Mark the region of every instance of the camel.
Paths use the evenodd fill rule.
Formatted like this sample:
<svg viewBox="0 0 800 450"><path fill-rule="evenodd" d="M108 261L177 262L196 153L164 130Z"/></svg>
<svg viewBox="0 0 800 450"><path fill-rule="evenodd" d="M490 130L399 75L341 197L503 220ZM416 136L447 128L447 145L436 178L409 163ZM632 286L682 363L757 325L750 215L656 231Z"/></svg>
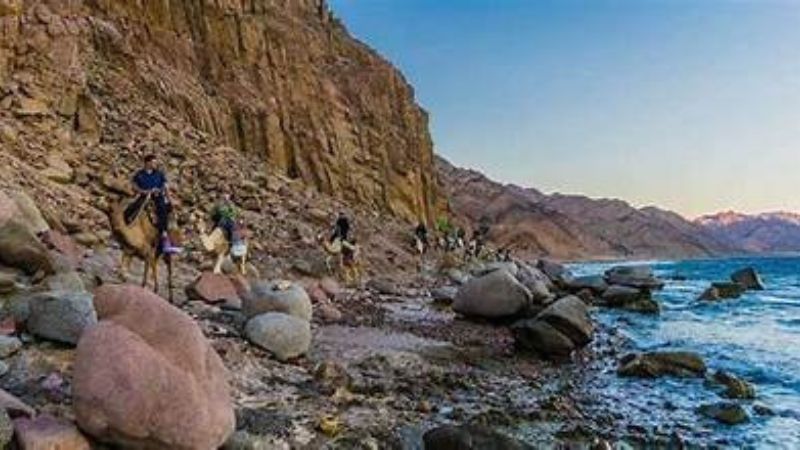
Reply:
<svg viewBox="0 0 800 450"><path fill-rule="evenodd" d="M149 214L145 211L140 211L130 224L126 224L124 215L126 203L121 201L111 207L109 217L113 235L120 245L122 250L120 274L124 282L128 280L131 262L134 257L140 259L144 262L144 272L142 282L143 287L147 287L148 275L152 273L154 284L154 292L158 293L159 284L158 269L158 261L163 258L167 266L168 272L168 298L171 303L173 299L173 269L171 255L167 253L162 253L158 251L160 237L158 231ZM145 203L144 210L149 203L149 198Z"/></svg>
<svg viewBox="0 0 800 450"><path fill-rule="evenodd" d="M339 238L333 240L332 242L327 239L323 233L316 238L326 255L325 260L326 267L329 273L334 273L332 265L333 259L337 258L337 272L342 274L346 283L357 281L360 277L361 267L359 255L360 255L360 247L356 244L349 243Z"/></svg>
<svg viewBox="0 0 800 450"><path fill-rule="evenodd" d="M239 244L231 245L225 236L223 230L216 226L210 233L206 234L205 226L201 225L199 230L202 247L208 252L216 256L216 262L212 273L219 274L222 270L222 265L226 257L230 257L237 266L237 268L242 275L246 275L246 265L248 254L248 247L245 240Z"/></svg>

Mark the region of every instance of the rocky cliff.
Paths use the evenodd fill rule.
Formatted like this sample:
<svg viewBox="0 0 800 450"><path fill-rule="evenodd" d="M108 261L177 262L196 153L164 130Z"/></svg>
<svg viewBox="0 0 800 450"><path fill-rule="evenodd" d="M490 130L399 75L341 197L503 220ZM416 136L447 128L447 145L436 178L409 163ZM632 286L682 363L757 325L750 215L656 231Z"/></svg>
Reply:
<svg viewBox="0 0 800 450"><path fill-rule="evenodd" d="M474 225L482 216L488 218L492 224L491 238L499 246L510 246L517 251L534 255L569 259L602 258L696 257L738 252L739 247L699 225L686 220L678 214L652 207L638 209L621 200L596 199L575 195L546 195L534 189L497 183L477 172L458 168L441 159L437 163L444 190L448 195L451 211L466 226Z"/></svg>
<svg viewBox="0 0 800 450"><path fill-rule="evenodd" d="M399 72L369 48L352 38L320 0L0 0L0 116L4 157L10 155L35 166L43 166L47 157L57 152L72 166L83 169L90 178L107 169L100 164L111 160L119 171L146 152L162 153L176 182L213 187L222 181L215 176L215 163L205 150L228 146L238 152L234 157L252 171L280 174L352 203L384 211L411 220L432 216L436 201L432 147L426 113L415 104L412 90Z"/></svg>

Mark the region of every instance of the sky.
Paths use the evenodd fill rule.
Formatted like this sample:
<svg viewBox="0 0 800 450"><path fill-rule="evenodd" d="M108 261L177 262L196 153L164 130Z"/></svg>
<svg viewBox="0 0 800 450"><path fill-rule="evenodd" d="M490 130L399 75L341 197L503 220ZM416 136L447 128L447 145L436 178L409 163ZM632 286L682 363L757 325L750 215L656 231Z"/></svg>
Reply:
<svg viewBox="0 0 800 450"><path fill-rule="evenodd" d="M392 61L414 86L418 102L430 113L435 151L457 165L478 169L497 180L554 192L624 199L637 206L658 205L691 217L729 209L750 213L777 210L800 211L800 0L328 0L332 8L353 34Z"/></svg>

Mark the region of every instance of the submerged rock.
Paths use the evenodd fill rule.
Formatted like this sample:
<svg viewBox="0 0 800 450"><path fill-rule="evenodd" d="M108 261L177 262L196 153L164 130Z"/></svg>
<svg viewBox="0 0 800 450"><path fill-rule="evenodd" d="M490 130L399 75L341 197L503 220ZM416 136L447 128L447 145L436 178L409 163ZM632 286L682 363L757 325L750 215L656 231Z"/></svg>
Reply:
<svg viewBox="0 0 800 450"><path fill-rule="evenodd" d="M663 351L638 354L630 354L623 357L618 368L618 375L626 377L657 378L663 376L692 377L703 377L707 369L704 360L697 354L692 352L676 351Z"/></svg>
<svg viewBox="0 0 800 450"><path fill-rule="evenodd" d="M715 301L723 299L730 299L739 298L745 291L744 286L738 283L732 282L714 282L711 287L706 290L699 298L700 300L711 301Z"/></svg>
<svg viewBox="0 0 800 450"><path fill-rule="evenodd" d="M531 301L531 293L509 273L504 270L497 270L481 277L472 279L460 288L454 300L453 308L456 312L468 316L475 316L487 318L503 318L517 315L529 306Z"/></svg>
<svg viewBox="0 0 800 450"><path fill-rule="evenodd" d="M603 306L622 309L637 312L653 314L660 312L660 305L652 297L650 290L618 285L611 285L603 294L600 301Z"/></svg>
<svg viewBox="0 0 800 450"><path fill-rule="evenodd" d="M719 402L721 403L703 405L698 408L698 412L702 415L728 425L737 425L749 421L749 416L742 406L738 404L730 402Z"/></svg>
<svg viewBox="0 0 800 450"><path fill-rule="evenodd" d="M754 399L756 395L755 388L752 384L732 374L722 371L717 371L713 376L714 381L726 387L724 394L727 398L742 399Z"/></svg>
<svg viewBox="0 0 800 450"><path fill-rule="evenodd" d="M764 285L759 275L753 267L747 267L734 272L731 276L732 281L741 285L748 290L764 290Z"/></svg>

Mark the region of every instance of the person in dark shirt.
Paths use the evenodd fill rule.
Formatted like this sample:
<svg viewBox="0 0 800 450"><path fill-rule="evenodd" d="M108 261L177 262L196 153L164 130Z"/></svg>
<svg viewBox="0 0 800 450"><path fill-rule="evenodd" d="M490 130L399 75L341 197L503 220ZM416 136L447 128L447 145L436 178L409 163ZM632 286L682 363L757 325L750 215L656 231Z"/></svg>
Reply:
<svg viewBox="0 0 800 450"><path fill-rule="evenodd" d="M337 239L341 239L343 241L347 241L349 236L350 226L350 222L344 212L340 212L340 213L335 223L333 233L330 241L333 242Z"/></svg>
<svg viewBox="0 0 800 450"><path fill-rule="evenodd" d="M415 230L415 235L418 240L423 244L423 252L427 250L428 246L428 231L426 225L421 220Z"/></svg>
<svg viewBox="0 0 800 450"><path fill-rule="evenodd" d="M133 211L138 211L147 199L149 194L150 199L154 202L156 214L156 226L161 236L162 250L169 250L170 246L167 233L169 224L169 218L171 211L171 205L169 197L169 186L165 174L157 168L157 163L155 155L147 155L144 159L144 168L138 171L133 178L133 186L138 196L137 200L127 209L126 213ZM125 217L130 217L127 213Z"/></svg>

